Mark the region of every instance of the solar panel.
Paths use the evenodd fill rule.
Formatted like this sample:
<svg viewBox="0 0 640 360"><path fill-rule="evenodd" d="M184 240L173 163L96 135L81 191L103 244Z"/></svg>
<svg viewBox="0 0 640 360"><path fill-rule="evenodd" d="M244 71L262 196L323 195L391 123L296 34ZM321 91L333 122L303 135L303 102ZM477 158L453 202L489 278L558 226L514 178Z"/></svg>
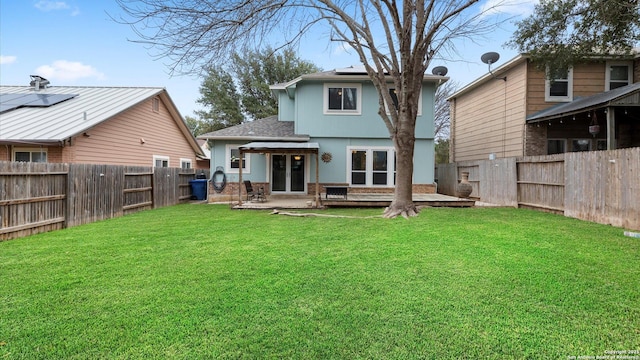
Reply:
<svg viewBox="0 0 640 360"><path fill-rule="evenodd" d="M76 97L78 94L0 94L0 113L2 113L22 107L48 107Z"/></svg>

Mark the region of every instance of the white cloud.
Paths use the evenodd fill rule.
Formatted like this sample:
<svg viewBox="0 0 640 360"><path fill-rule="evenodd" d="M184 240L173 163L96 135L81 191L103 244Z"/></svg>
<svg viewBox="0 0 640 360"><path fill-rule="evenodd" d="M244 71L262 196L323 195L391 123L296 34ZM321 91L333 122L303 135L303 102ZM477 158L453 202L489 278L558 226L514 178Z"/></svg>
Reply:
<svg viewBox="0 0 640 360"><path fill-rule="evenodd" d="M498 14L505 14L510 16L523 17L529 16L533 11L534 5L538 4L540 0L487 0L481 9L482 15L488 16Z"/></svg>
<svg viewBox="0 0 640 360"><path fill-rule="evenodd" d="M11 64L15 62L16 62L17 58L16 56L8 56L0 55L0 65Z"/></svg>
<svg viewBox="0 0 640 360"><path fill-rule="evenodd" d="M56 1L42 0L37 2L34 6L38 9L42 11L47 11L60 10L67 9L70 7L63 1Z"/></svg>
<svg viewBox="0 0 640 360"><path fill-rule="evenodd" d="M74 81L83 78L94 78L98 80L102 80L105 79L105 75L89 65L82 64L81 62L73 62L65 60L58 60L49 65L45 65L41 66L36 69L36 74L40 75L48 79L53 79L70 81Z"/></svg>

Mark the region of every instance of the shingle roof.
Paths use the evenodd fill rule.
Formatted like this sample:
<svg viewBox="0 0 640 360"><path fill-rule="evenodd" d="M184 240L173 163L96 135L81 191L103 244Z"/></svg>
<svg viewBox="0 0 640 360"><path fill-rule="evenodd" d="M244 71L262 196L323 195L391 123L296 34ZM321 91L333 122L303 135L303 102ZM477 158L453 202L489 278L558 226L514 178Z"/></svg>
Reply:
<svg viewBox="0 0 640 360"><path fill-rule="evenodd" d="M577 99L571 102L559 104L555 106L542 110L527 117L527 122L539 121L572 115L578 112L582 112L601 107L611 105L615 105L619 102L623 102L618 105L631 104L639 105L640 82L618 88L605 92Z"/></svg>
<svg viewBox="0 0 640 360"><path fill-rule="evenodd" d="M277 116L271 116L266 118L250 121L234 126L208 133L198 136L198 139L227 140L246 140L299 141L308 141L309 135L298 135L294 133L294 122L288 121L279 121Z"/></svg>

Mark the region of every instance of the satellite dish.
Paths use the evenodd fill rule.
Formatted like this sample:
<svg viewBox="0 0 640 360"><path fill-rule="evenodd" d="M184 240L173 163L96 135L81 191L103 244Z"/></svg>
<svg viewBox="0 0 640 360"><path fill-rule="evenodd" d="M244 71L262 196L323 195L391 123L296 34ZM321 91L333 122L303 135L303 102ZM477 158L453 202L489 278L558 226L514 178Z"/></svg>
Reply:
<svg viewBox="0 0 640 360"><path fill-rule="evenodd" d="M486 64L488 64L488 70L491 75L496 79L500 79L506 81L508 77L496 77L492 71L491 70L491 65L499 60L500 56L497 52L487 52L481 56L481 61Z"/></svg>
<svg viewBox="0 0 640 360"><path fill-rule="evenodd" d="M482 62L490 65L497 62L499 60L500 56L498 53L494 52L487 52L481 56L481 60Z"/></svg>
<svg viewBox="0 0 640 360"><path fill-rule="evenodd" d="M448 69L446 67L442 66L438 66L432 69L432 74L435 75L440 76L444 76L448 73Z"/></svg>

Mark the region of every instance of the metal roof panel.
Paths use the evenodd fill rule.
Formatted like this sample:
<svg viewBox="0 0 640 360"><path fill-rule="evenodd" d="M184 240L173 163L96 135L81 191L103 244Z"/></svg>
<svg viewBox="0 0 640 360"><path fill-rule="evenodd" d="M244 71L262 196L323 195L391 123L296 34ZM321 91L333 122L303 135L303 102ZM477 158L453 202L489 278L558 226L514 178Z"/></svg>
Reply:
<svg viewBox="0 0 640 360"><path fill-rule="evenodd" d="M55 100L66 99L51 106L46 106L44 100L40 103L40 107L23 107L8 109L0 114L0 140L21 141L61 141L84 131L122 112L143 101L164 91L164 88L133 87L49 87L36 91L30 86L0 86L0 93L11 99L15 99L20 96L35 95L48 95L43 98Z"/></svg>

